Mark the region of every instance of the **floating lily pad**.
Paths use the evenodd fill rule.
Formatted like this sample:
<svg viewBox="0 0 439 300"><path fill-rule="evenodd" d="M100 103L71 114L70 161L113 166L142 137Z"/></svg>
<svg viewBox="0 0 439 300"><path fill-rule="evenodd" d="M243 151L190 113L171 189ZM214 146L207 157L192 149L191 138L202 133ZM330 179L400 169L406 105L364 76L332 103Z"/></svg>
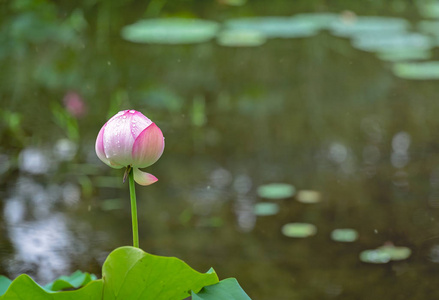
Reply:
<svg viewBox="0 0 439 300"><path fill-rule="evenodd" d="M439 61L429 61L427 62L416 62L404 63L406 62L396 63L393 67L393 71L396 76L407 79L422 80L439 80Z"/></svg>
<svg viewBox="0 0 439 300"><path fill-rule="evenodd" d="M141 20L133 24L125 26L121 32L123 39L133 42L140 43L175 44L187 44L204 42L213 38L217 32L220 25L216 22L198 19L170 18L165 18L161 19L157 19Z"/></svg>
<svg viewBox="0 0 439 300"><path fill-rule="evenodd" d="M277 203L263 202L261 203L257 203L254 208L254 214L258 216L268 216L277 214L279 211L279 206Z"/></svg>
<svg viewBox="0 0 439 300"><path fill-rule="evenodd" d="M266 41L266 37L262 33L257 31L236 29L232 29L230 30L226 30L217 35L217 40L218 44L222 46L235 47L253 47L263 45Z"/></svg>
<svg viewBox="0 0 439 300"><path fill-rule="evenodd" d="M407 247L396 246L392 245L385 245L380 247L377 249L383 252L383 253L387 253L390 256L391 260L397 261L402 260L404 260L410 257L411 253L411 249Z"/></svg>
<svg viewBox="0 0 439 300"><path fill-rule="evenodd" d="M383 51L390 52L388 51L409 50L427 50L433 48L433 43L430 37L428 36L417 33L399 33L377 34L365 34L353 37L352 44L355 48L365 51L374 52Z"/></svg>
<svg viewBox="0 0 439 300"><path fill-rule="evenodd" d="M246 18L232 19L225 22L226 29L242 30L255 31L260 33L265 36L272 38L292 38L307 37L315 35L318 33L318 27L311 21L304 19L298 19L286 17L254 17L250 18Z"/></svg>
<svg viewBox="0 0 439 300"><path fill-rule="evenodd" d="M388 34L401 32L405 32L408 28L410 24L407 20L399 18L383 17L369 16L371 17L357 17L351 21L347 21L340 18L336 21L331 23L330 28L331 33L337 36L348 37L354 37L365 34L372 34L376 33L381 34Z"/></svg>
<svg viewBox="0 0 439 300"><path fill-rule="evenodd" d="M331 239L335 241L342 242L353 242L357 240L358 238L358 233L356 230L347 228L345 229L336 229L331 232Z"/></svg>
<svg viewBox="0 0 439 300"><path fill-rule="evenodd" d="M401 61L420 60L424 60L428 59L432 56L432 52L430 50L420 49L406 49L402 50L390 51L378 52L377 54L378 58L385 61L389 61L394 62Z"/></svg>
<svg viewBox="0 0 439 300"><path fill-rule="evenodd" d="M407 259L411 254L411 249L404 247L397 247L392 244L386 244L374 250L365 250L360 253L360 260L364 262L373 263L386 263L392 260L394 261L398 261Z"/></svg>
<svg viewBox="0 0 439 300"><path fill-rule="evenodd" d="M319 29L329 29L330 26L332 22L335 22L339 20L339 16L337 14L329 13L301 13L303 14L298 14L294 15L294 19L299 20L303 20L308 21L314 24L315 27Z"/></svg>
<svg viewBox="0 0 439 300"><path fill-rule="evenodd" d="M287 223L289 224L285 224L282 228L282 232L285 236L290 237L299 238L303 238L315 235L317 233L317 229L315 225L306 223Z"/></svg>
<svg viewBox="0 0 439 300"><path fill-rule="evenodd" d="M226 5L235 6L242 6L246 4L247 0L220 0L221 3Z"/></svg>
<svg viewBox="0 0 439 300"><path fill-rule="evenodd" d="M372 249L374 250L365 250L360 253L360 260L363 262L377 264L383 264L388 263L391 259L390 255L387 253L377 249Z"/></svg>
<svg viewBox="0 0 439 300"><path fill-rule="evenodd" d="M262 185L258 187L257 191L258 195L262 198L273 199L282 199L292 197L295 193L295 187L289 184L279 183L272 183L270 184Z"/></svg>
<svg viewBox="0 0 439 300"><path fill-rule="evenodd" d="M316 203L320 202L321 198L321 196L320 192L311 190L302 190L297 193L297 200L300 202L309 204Z"/></svg>

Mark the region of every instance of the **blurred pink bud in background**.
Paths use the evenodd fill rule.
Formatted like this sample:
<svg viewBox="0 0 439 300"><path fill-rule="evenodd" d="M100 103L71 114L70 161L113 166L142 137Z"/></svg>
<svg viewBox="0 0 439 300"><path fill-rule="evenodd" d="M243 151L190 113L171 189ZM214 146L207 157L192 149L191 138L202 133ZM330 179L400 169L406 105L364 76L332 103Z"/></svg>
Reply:
<svg viewBox="0 0 439 300"><path fill-rule="evenodd" d="M83 99L78 93L73 91L68 91L65 95L63 99L63 102L66 109L71 115L77 118L82 117L86 112L86 107L85 103Z"/></svg>

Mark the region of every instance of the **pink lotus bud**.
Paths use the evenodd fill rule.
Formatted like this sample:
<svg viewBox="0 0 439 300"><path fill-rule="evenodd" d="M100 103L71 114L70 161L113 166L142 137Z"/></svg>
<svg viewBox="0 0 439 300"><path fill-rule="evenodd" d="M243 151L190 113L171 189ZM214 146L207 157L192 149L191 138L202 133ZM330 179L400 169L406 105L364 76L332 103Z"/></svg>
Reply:
<svg viewBox="0 0 439 300"><path fill-rule="evenodd" d="M69 91L64 97L63 100L66 110L73 116L77 118L79 118L83 116L86 112L86 106L84 101L81 96L77 93L73 91Z"/></svg>
<svg viewBox="0 0 439 300"><path fill-rule="evenodd" d="M159 159L163 152L164 148L164 137L159 127L149 119L139 112L134 110L125 110L118 113L105 123L98 134L95 147L97 155L101 161L113 168L121 168L131 166L134 168L134 178L137 183L143 185L150 185L158 180L155 176L138 170L138 168L144 168L153 164Z"/></svg>

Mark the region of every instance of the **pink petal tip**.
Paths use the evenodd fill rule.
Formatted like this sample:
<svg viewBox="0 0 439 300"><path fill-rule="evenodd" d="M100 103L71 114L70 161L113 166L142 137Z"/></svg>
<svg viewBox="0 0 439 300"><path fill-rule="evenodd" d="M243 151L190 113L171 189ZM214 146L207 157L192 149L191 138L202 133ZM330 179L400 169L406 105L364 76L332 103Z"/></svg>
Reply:
<svg viewBox="0 0 439 300"><path fill-rule="evenodd" d="M145 186L150 185L158 181L158 180L154 175L141 171L137 168L134 168L133 172L134 174L134 180L139 184Z"/></svg>

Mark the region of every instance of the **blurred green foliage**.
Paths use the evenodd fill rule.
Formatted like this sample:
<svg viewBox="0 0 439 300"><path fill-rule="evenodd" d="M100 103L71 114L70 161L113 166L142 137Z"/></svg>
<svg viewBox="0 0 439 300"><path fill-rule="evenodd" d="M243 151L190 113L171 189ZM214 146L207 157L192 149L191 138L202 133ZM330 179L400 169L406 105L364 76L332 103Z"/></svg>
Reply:
<svg viewBox="0 0 439 300"><path fill-rule="evenodd" d="M90 115L96 117L102 109L111 114L122 105L127 105L137 98L138 85L163 85L163 79L153 77L140 68L134 68L128 57L120 58L118 53L124 49L115 45L114 40L119 38L120 31L123 26L143 18L172 16L179 17L192 17L223 21L234 17L295 14L301 12L329 11L338 13L345 10L358 11L365 15L372 14L383 15L397 13L410 17L413 13L414 2L408 0L376 1L365 3L343 0L328 2L323 0L307 1L303 0L295 1L294 5L281 0L271 1L269 6L265 1L257 0L250 3L242 2L187 0L182 2L161 0L144 1L126 0L111 1L95 0L83 0L73 3L68 1L30 0L18 0L3 3L0 13L0 60L3 70L0 74L0 98L9 111L19 112L25 116L21 120L21 133L33 132L38 128L38 132L48 132L43 129L52 126L51 119L41 119L36 127L28 120L31 115L44 115L44 110L60 100L63 94L68 90L74 90L84 96L88 103ZM197 69L197 65L188 66L188 79L198 80L201 86L209 86L217 92L221 92L216 78L207 77ZM205 67L214 67L210 60L216 52L209 44L195 48L194 56ZM165 84L172 87L167 94L186 94L184 81L179 81L180 74L171 72ZM165 105L172 111L181 110L175 97L159 97L170 103ZM144 97L153 105L162 105L162 101L154 101L155 96L163 91L150 90ZM160 66L151 62L150 66L162 69L176 63L171 59ZM85 119L79 124L85 128L91 124L90 119ZM184 52L171 52L168 57L177 57ZM60 126L59 118L55 116L56 124ZM196 100L194 108L201 107ZM110 99L96 101L92 99ZM122 101L121 92L125 94Z"/></svg>

